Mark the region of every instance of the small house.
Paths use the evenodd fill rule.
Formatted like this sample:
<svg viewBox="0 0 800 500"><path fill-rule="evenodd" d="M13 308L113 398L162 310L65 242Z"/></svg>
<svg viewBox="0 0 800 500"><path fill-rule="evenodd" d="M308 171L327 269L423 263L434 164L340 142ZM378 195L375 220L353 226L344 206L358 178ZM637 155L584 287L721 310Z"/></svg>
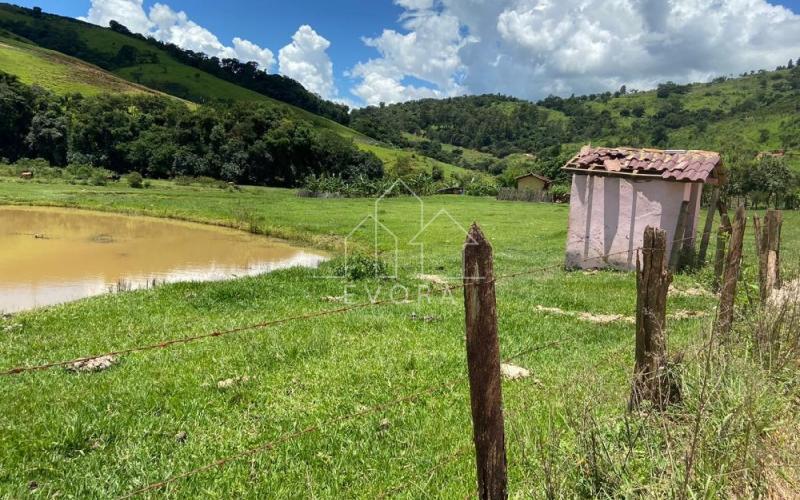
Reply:
<svg viewBox="0 0 800 500"><path fill-rule="evenodd" d="M518 177L516 177L516 188L519 190L527 190L535 192L544 192L548 190L552 182L551 180L546 177L533 173L528 173Z"/></svg>
<svg viewBox="0 0 800 500"><path fill-rule="evenodd" d="M693 245L700 208L703 185L708 184L716 185L724 181L721 158L718 153L705 151L665 150L623 148L595 148L586 146L564 166L563 170L573 174L572 180L566 264L570 268L599 268L606 267L628 270L636 268L636 250L642 245L644 229L648 226L659 227L667 232L667 251L671 251L675 237L682 239L684 245ZM686 212L681 236L676 234L682 210Z"/></svg>

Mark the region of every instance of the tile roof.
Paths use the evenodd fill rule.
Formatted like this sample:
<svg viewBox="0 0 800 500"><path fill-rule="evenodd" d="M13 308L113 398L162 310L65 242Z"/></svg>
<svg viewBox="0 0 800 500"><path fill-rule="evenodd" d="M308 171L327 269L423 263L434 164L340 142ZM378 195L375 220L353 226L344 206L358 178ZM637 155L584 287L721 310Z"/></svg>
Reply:
<svg viewBox="0 0 800 500"><path fill-rule="evenodd" d="M721 159L719 153L706 151L664 150L625 148L611 148L584 146L580 153L571 159L563 168L570 171L585 171L589 173L650 177L657 176L669 180L695 182L718 182L722 176Z"/></svg>

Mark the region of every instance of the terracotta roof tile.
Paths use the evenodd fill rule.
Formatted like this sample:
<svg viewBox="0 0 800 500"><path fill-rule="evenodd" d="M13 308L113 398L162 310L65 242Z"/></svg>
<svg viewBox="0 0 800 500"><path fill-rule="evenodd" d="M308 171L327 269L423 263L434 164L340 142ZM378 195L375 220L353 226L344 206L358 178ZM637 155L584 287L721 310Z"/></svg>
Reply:
<svg viewBox="0 0 800 500"><path fill-rule="evenodd" d="M580 153L570 160L563 168L571 170L585 170L599 173L610 172L620 175L636 176L643 173L649 175L660 174L663 179L681 181L701 181L706 182L711 178L718 178L722 175L721 166L721 159L719 153L704 151L691 151L661 150L626 148L594 148L585 146Z"/></svg>

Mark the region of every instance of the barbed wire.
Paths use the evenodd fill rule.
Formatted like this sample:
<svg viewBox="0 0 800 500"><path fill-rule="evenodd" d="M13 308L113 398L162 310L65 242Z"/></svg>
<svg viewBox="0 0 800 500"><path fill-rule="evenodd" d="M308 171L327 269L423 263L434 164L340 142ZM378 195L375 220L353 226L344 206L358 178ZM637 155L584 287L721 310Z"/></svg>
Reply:
<svg viewBox="0 0 800 500"><path fill-rule="evenodd" d="M354 412L329 419L320 424L314 424L297 431L286 433L273 440L242 451L161 481L152 483L118 498L127 499L151 491L165 487L170 484L180 480L206 471L225 466L229 463L273 449L278 445L291 441L305 435L317 432L336 424L385 410L435 394L454 387L460 383L466 382L467 378L462 374L443 383L412 394ZM503 360L504 364L521 356L557 344L561 341L551 341L529 347Z"/></svg>
<svg viewBox="0 0 800 500"><path fill-rule="evenodd" d="M391 299L364 302L335 309L320 311L257 323L226 330L218 330L208 333L167 340L150 344L107 352L100 354L35 365L13 367L0 371L0 376L9 376L84 363L108 357L115 357L135 353L163 349L178 345L183 345L202 340L232 335L249 331L258 330L292 322L318 318L381 305L396 304L396 300ZM469 286L478 286L516 278L564 268L564 263L559 263L495 277L489 281L475 281L444 287L440 290L452 292ZM582 263L634 252L641 252L649 250L640 246L631 250L626 250L585 258L576 262ZM681 240L693 239L688 237Z"/></svg>

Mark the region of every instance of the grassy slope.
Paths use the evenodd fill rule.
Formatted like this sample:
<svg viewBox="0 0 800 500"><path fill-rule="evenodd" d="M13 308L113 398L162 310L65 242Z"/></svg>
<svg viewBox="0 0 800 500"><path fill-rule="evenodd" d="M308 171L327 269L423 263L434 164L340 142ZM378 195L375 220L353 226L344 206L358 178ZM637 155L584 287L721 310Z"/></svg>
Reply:
<svg viewBox="0 0 800 500"><path fill-rule="evenodd" d="M24 83L29 85L36 84L44 87L58 94L79 93L86 95L93 95L101 93L138 93L163 94L143 86L135 84L74 58L5 36L10 34L0 32L0 70L14 74Z"/></svg>
<svg viewBox="0 0 800 500"><path fill-rule="evenodd" d="M448 392L345 422L323 425L323 429L237 463L178 482L167 490L172 496L373 498L384 493L460 499L473 493L474 471L464 357L462 298L456 292L454 300L440 299L368 309L124 358L121 365L103 374L76 376L59 369L0 380L0 496L24 496L29 481L36 481L43 495L116 496L289 432L458 378L459 384ZM543 342L561 342L519 358L516 363L533 369L534 378L504 385L510 482L513 494L541 496L547 485L544 464L555 469L557 491L568 497L588 494L587 456L575 424L587 408L627 466L613 482L612 496L667 496L681 473L666 466L669 452L646 430L631 454L622 445L625 426L644 427L645 417L632 416L623 424L632 364L632 325L617 322L603 327L572 318L535 313L535 305L598 313L630 315L635 298L632 274L608 272L593 274L552 271L497 284L503 357ZM312 270L291 270L227 283L183 284L87 300L0 320L0 326L20 323L22 329L0 330L0 367L66 358L335 307L322 298L343 294L343 284L316 278ZM153 189L133 190L123 186L85 187L0 181L0 202L51 204L184 218L235 225L255 220L261 231L321 243L339 239L375 208L371 199L320 200L299 198L287 190L247 188L237 193L157 182ZM497 275L563 262L567 206L500 202L490 199L442 196L424 199L427 218L444 207L463 225L477 219L494 245ZM424 234L427 270L444 275L458 275L462 234L444 226ZM731 475L718 473L739 456L725 454L720 458L702 461L691 485L697 495L714 497L727 490ZM419 207L413 198L390 199L380 209L382 220L405 242L413 236ZM706 320L670 321L670 350L704 342L698 332ZM800 252L800 217L788 212L784 232L785 256ZM708 310L714 301L703 297L672 296L669 309ZM216 389L216 381L242 375L256 377L251 383L226 391ZM356 303L367 299L364 286L381 286L384 299L392 283L359 282L350 291ZM658 420L675 434L685 431L678 418ZM403 246L400 260L409 266L419 248ZM432 323L410 320L411 313L436 316ZM698 389L688 369L687 398ZM677 276L678 287L693 286L693 278ZM186 444L175 444L178 431L188 432ZM377 428L384 417L391 423L387 431ZM418 282L405 275L400 281L414 287ZM358 233L357 240L367 245L370 235Z"/></svg>
<svg viewBox="0 0 800 500"><path fill-rule="evenodd" d="M190 93L207 101L230 100L267 102L287 110L296 117L313 123L315 127L330 130L343 137L351 139L362 149L372 151L391 167L398 157L405 153L379 144L372 139L350 128L328 119L246 89L181 63L168 54L140 40L117 33L112 30L73 20L63 19L64 24L69 22L91 49L115 55L123 44L131 45L143 52L155 52L159 58L159 64L141 64L116 70L114 74L117 78L95 67L54 52L28 46L25 51L15 50L0 45L0 70L17 75L27 83L36 83L56 93L78 92L92 94L108 91L116 92L121 90L110 86L108 82L119 82L122 78L133 84L122 89L147 87L165 90L170 84L178 84L186 88ZM444 164L418 155L412 164L415 169L430 170L432 165L438 164L449 172L470 173L460 167ZM0 4L0 17L30 23L33 19L4 8ZM19 46L19 42L12 44L0 39L0 43Z"/></svg>

